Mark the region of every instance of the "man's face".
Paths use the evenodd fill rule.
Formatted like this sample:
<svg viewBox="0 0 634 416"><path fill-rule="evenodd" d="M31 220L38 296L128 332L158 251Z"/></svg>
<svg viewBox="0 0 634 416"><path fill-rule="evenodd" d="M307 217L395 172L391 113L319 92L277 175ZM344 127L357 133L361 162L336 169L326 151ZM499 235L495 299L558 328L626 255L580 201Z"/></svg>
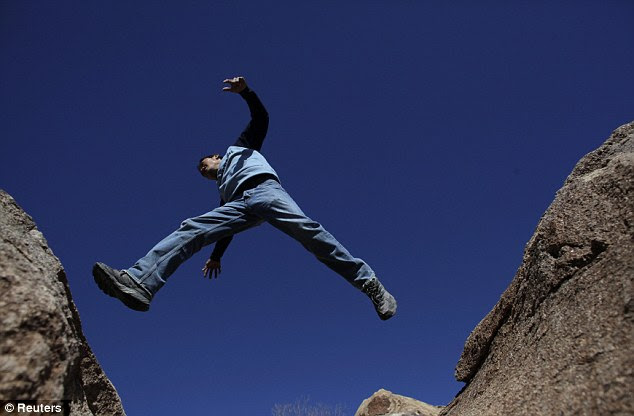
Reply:
<svg viewBox="0 0 634 416"><path fill-rule="evenodd" d="M202 176L208 179L213 180L217 180L217 173L219 165L220 165L221 159L220 155L216 155L206 158L202 160L199 166L199 170Z"/></svg>

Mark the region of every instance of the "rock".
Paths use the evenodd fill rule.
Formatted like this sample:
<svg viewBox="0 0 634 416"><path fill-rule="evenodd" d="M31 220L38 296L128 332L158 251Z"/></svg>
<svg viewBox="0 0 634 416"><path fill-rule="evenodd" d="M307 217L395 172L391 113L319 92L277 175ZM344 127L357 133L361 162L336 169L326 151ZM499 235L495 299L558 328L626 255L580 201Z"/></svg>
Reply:
<svg viewBox="0 0 634 416"><path fill-rule="evenodd" d="M77 415L125 415L117 392L102 370L84 336L78 313L73 301L64 270L33 221L6 192L0 190L0 294L0 353L0 400L35 400L47 404L64 401L64 414Z"/></svg>
<svg viewBox="0 0 634 416"><path fill-rule="evenodd" d="M424 403L414 399L398 395L384 389L380 389L370 397L362 402L354 416L436 416L440 414L441 408Z"/></svg>
<svg viewBox="0 0 634 416"><path fill-rule="evenodd" d="M617 415L634 414L634 312L634 122L617 129L601 147L581 159L540 221L524 252L523 262L511 283L491 312L480 322L468 338L456 369L456 379L468 383L441 415Z"/></svg>

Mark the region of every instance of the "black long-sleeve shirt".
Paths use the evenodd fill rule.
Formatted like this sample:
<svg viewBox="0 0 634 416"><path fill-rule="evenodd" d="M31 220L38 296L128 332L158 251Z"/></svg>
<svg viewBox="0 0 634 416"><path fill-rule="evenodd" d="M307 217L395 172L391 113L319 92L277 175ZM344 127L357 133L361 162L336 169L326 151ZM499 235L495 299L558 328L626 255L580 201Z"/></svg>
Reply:
<svg viewBox="0 0 634 416"><path fill-rule="evenodd" d="M251 118L249 122L237 139L233 145L252 149L260 151L268 130L269 120L268 113L256 93L247 86L239 95L246 101L250 111ZM230 236L219 240L216 244L210 258L213 260L219 261L234 237ZM222 205L226 202L221 199L220 204Z"/></svg>

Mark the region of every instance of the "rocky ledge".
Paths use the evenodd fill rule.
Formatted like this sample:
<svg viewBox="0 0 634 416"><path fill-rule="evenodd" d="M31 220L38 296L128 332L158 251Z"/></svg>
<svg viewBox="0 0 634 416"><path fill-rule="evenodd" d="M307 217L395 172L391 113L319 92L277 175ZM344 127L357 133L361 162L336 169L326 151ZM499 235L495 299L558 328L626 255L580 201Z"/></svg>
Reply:
<svg viewBox="0 0 634 416"><path fill-rule="evenodd" d="M634 414L634 300L634 121L616 129L603 145L580 160L541 219L524 252L523 261L514 278L493 309L477 326L468 338L456 369L456 378L467 383L451 403L440 412L440 416L629 415ZM374 412L359 409L356 416L423 415L404 408L379 405Z"/></svg>
<svg viewBox="0 0 634 416"><path fill-rule="evenodd" d="M0 289L0 301L0 400L29 401L32 405L58 403L63 405L63 414L76 416L81 415L125 415L118 394L98 363L83 333L78 313L74 304L63 267L32 220L5 191L0 190Z"/></svg>

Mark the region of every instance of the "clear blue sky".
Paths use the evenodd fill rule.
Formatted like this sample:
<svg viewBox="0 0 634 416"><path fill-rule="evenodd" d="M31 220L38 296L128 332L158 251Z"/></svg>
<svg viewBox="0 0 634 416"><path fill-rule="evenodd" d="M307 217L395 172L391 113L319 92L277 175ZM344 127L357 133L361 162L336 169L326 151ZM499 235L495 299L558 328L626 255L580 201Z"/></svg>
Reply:
<svg viewBox="0 0 634 416"><path fill-rule="evenodd" d="M441 1L325 2L151 2L17 1L0 2L0 135L0 183L34 218L65 267L86 335L103 368L118 390L129 415L215 414L267 416L275 403L291 402L303 395L330 405L344 404L350 412L380 387L434 404L447 404L463 385L453 379L454 368L469 332L494 305L521 263L523 249L538 221L578 159L601 144L614 128L634 119L634 2L626 1L445 2ZM267 106L272 120L263 151L300 207L372 266L400 303L396 318L380 322L367 299L287 237L266 224L236 237L223 260L221 279L205 281L199 272L212 247L205 248L177 271L155 298L149 313L136 313L101 293L92 280L91 267L96 260L127 268L184 219L217 207L217 189L194 170L199 157L230 146L249 118L241 97L221 92L223 78L242 74Z"/></svg>

